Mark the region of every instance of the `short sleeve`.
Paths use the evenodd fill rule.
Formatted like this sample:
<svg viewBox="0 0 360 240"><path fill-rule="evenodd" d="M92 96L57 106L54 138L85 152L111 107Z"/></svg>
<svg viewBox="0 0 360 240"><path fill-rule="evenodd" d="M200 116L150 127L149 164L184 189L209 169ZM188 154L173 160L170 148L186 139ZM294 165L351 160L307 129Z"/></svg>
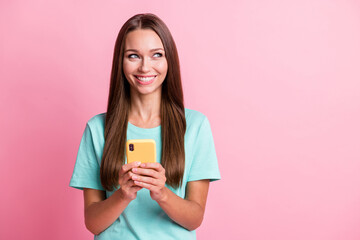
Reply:
<svg viewBox="0 0 360 240"><path fill-rule="evenodd" d="M100 175L100 167L98 159L97 161L97 156L95 152L93 135L92 134L91 129L88 124L87 124L82 137L79 148L75 165L72 176L70 182L70 186L78 189L89 188L93 189L104 190L101 184Z"/></svg>
<svg viewBox="0 0 360 240"><path fill-rule="evenodd" d="M210 124L207 118L205 117L200 127L196 138L193 158L188 179L188 181L194 181L204 179L208 179L211 181L219 180L221 178L220 175L216 153L215 148L213 137L211 130Z"/></svg>

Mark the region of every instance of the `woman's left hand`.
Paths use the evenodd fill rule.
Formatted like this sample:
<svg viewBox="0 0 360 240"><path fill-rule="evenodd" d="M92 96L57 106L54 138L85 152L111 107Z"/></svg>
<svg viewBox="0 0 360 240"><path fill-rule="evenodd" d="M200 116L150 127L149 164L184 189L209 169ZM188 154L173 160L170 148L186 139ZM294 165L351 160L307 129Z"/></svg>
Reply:
<svg viewBox="0 0 360 240"><path fill-rule="evenodd" d="M150 193L151 198L156 201L163 201L166 197L166 189L165 182L166 184L165 170L160 163L143 163L138 167L132 168L132 172L135 173L132 177L134 181L135 185L148 189Z"/></svg>

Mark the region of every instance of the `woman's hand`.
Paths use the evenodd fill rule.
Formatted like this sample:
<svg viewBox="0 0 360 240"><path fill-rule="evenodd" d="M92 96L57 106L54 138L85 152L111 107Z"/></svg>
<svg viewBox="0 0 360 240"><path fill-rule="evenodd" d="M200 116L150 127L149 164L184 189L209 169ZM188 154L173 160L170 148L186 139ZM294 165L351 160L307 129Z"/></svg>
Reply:
<svg viewBox="0 0 360 240"><path fill-rule="evenodd" d="M131 170L131 169L136 168L140 166L141 162L134 162L127 164L123 165L119 173L119 178L118 182L121 188L116 191L120 191L119 192L122 199L131 201L135 199L137 195L137 191L138 191L143 188L142 187L135 184L133 180L132 181L132 177L134 174Z"/></svg>
<svg viewBox="0 0 360 240"><path fill-rule="evenodd" d="M158 201L163 201L166 197L166 192L167 188L165 186L166 179L165 174L165 170L160 163L141 163L140 167L136 167L132 168L132 172L135 174L130 177L134 180L134 184L140 187L146 188L150 191L150 195L153 200Z"/></svg>

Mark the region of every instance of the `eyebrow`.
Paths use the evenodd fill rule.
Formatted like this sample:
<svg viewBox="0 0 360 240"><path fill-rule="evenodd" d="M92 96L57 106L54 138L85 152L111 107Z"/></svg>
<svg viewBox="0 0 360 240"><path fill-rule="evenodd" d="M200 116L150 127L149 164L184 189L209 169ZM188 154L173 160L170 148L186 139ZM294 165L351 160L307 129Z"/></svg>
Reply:
<svg viewBox="0 0 360 240"><path fill-rule="evenodd" d="M154 48L156 49L151 49L150 52L161 50L164 51L164 49L162 48ZM129 51L138 52L138 50L134 49L128 49L123 52L125 52Z"/></svg>

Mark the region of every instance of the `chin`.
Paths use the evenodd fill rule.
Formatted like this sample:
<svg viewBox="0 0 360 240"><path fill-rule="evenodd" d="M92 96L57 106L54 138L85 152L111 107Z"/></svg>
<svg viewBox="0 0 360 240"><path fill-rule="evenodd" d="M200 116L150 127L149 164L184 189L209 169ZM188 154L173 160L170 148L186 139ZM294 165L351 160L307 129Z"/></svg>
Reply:
<svg viewBox="0 0 360 240"><path fill-rule="evenodd" d="M155 93L159 91L161 92L161 87L156 89L151 88L147 89L141 88L134 88L133 91L134 92L137 94L142 95L147 95Z"/></svg>

